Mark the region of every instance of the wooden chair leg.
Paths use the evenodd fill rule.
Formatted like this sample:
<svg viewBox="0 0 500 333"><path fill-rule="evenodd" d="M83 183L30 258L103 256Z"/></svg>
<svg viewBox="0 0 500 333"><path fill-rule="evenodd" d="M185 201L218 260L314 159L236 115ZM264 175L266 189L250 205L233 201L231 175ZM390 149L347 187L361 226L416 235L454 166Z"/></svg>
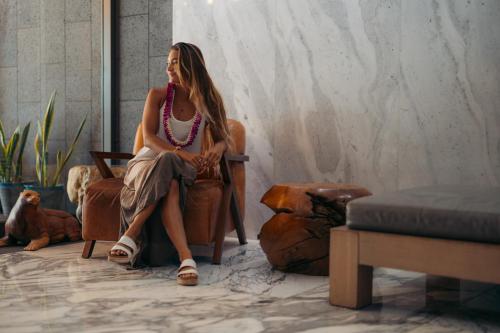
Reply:
<svg viewBox="0 0 500 333"><path fill-rule="evenodd" d="M239 241L240 245L248 244L247 243L245 231L242 220L241 214L239 208L239 203L235 189L233 187L231 198L231 212L236 231Z"/></svg>
<svg viewBox="0 0 500 333"><path fill-rule="evenodd" d="M222 242L220 240L216 240L213 255L212 260L212 264L215 265L220 265L221 263L222 253L223 243L223 239Z"/></svg>
<svg viewBox="0 0 500 333"><path fill-rule="evenodd" d="M247 244L246 237L241 215L236 191L234 187L228 159L226 154L224 154L220 161L220 168L224 185L223 195L219 210L215 234L215 244L212 262L214 264L220 264L221 260L226 226L226 222L230 212L232 217L238 237L240 245Z"/></svg>
<svg viewBox="0 0 500 333"><path fill-rule="evenodd" d="M244 226L243 225L242 218L239 206L239 203L236 190L233 185L233 181L229 163L226 153L220 161L220 168L225 187L231 186L230 192L228 197L223 199L230 201L230 206L232 219L236 230L240 245L248 244L247 243Z"/></svg>
<svg viewBox="0 0 500 333"><path fill-rule="evenodd" d="M332 228L330 242L330 304L355 309L369 305L372 301L372 267L359 264L359 236L358 232L350 230L334 230L337 228Z"/></svg>
<svg viewBox="0 0 500 333"><path fill-rule="evenodd" d="M230 198L232 191L232 184L225 184L223 192L223 195L219 209L216 228L215 233L215 244L212 261L213 264L220 264L221 260L225 235L226 223L228 215L229 209Z"/></svg>
<svg viewBox="0 0 500 333"><path fill-rule="evenodd" d="M86 259L90 258L92 254L96 241L97 240L86 240L84 246L82 253L82 257Z"/></svg>

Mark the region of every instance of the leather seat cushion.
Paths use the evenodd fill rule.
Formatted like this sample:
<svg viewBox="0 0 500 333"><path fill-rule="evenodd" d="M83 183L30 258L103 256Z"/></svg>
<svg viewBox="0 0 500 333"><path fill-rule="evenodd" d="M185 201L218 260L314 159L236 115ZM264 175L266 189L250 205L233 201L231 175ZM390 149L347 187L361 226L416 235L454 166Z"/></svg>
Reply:
<svg viewBox="0 0 500 333"><path fill-rule="evenodd" d="M87 189L85 194L82 213L84 220L82 234L84 240L99 240L116 241L118 237L120 222L120 192L123 185L123 178L109 178L100 180L91 184ZM215 233L215 228L219 206L222 198L223 187L222 182L215 180L197 180L193 185L188 188L184 216L184 222L188 244L206 245L214 241Z"/></svg>
<svg viewBox="0 0 500 333"><path fill-rule="evenodd" d="M347 224L349 228L442 238L483 242L500 243L500 187L484 187L459 185L455 186L432 186L403 190L390 193L378 194L353 200L347 205Z"/></svg>

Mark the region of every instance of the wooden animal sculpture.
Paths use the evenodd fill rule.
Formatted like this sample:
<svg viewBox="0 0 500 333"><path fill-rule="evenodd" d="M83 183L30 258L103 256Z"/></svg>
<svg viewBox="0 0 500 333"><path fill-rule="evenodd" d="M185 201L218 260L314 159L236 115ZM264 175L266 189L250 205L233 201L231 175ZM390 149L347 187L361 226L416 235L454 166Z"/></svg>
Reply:
<svg viewBox="0 0 500 333"><path fill-rule="evenodd" d="M0 246L14 245L19 241L25 244L30 243L23 249L29 251L34 251L46 246L50 243L54 243L62 241L67 238L71 241L76 241L81 239L81 230L80 225L75 217L68 213L60 210L46 209L40 207L40 197L37 192L29 190L24 190L20 195L9 215L5 225L5 237L0 239Z"/></svg>

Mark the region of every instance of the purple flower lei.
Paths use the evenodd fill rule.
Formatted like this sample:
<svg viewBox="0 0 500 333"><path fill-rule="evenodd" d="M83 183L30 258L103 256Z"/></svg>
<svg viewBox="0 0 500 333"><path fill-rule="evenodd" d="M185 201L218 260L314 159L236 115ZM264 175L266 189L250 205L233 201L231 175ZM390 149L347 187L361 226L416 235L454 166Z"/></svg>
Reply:
<svg viewBox="0 0 500 333"><path fill-rule="evenodd" d="M198 130L201 123L202 118L200 112L196 111L195 114L195 120L190 132L186 140L184 141L179 141L175 138L173 134L170 126L169 119L171 117L172 111L175 92L175 84L171 83L168 83L167 90L167 94L166 101L163 114L163 125L164 129L167 139L172 146L183 148L189 146L192 144L198 133Z"/></svg>

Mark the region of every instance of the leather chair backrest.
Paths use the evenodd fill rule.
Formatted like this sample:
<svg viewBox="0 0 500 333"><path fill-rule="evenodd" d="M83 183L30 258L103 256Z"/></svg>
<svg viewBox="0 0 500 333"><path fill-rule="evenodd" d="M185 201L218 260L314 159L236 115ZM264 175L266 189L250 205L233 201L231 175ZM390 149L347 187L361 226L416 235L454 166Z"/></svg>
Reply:
<svg viewBox="0 0 500 333"><path fill-rule="evenodd" d="M231 137L233 141L233 146L231 152L238 154L244 154L246 145L245 136L245 129L243 125L239 121L232 119L228 119L228 125ZM142 126L142 123L139 123L136 132L133 149L134 156L144 145Z"/></svg>

